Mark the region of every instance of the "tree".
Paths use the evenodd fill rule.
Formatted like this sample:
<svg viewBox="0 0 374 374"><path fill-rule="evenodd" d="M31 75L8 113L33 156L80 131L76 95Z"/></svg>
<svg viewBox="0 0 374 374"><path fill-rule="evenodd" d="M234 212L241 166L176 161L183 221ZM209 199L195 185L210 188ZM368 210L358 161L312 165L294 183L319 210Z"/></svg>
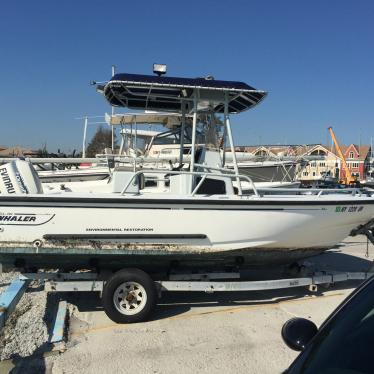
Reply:
<svg viewBox="0 0 374 374"><path fill-rule="evenodd" d="M97 130L87 148L86 153L87 157L95 157L96 154L104 153L104 149L107 148L111 148L112 146L112 132L110 129L106 129L101 126L100 126ZM116 145L116 138L114 133L114 145Z"/></svg>
<svg viewBox="0 0 374 374"><path fill-rule="evenodd" d="M44 156L44 158L49 156L49 153L47 149L47 145L45 142L42 147L43 148L38 149L37 152L37 156L43 158Z"/></svg>

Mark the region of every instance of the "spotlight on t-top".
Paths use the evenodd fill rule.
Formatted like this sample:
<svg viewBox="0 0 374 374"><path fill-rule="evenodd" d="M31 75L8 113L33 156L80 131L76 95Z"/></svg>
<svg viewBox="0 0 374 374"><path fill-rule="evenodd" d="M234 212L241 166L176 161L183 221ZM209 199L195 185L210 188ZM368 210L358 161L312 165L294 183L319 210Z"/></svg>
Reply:
<svg viewBox="0 0 374 374"><path fill-rule="evenodd" d="M167 65L166 64L162 64L154 63L153 66L153 72L159 76L166 74L167 69Z"/></svg>

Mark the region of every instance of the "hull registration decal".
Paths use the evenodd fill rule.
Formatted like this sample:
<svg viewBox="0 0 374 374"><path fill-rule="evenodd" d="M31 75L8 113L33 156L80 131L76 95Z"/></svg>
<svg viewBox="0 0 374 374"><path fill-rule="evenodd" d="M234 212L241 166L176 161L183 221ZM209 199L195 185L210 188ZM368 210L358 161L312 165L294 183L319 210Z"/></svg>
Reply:
<svg viewBox="0 0 374 374"><path fill-rule="evenodd" d="M360 205L362 206L346 206L340 207L342 206L336 206L335 211L335 212L340 213L356 213L361 212L364 208L364 206Z"/></svg>

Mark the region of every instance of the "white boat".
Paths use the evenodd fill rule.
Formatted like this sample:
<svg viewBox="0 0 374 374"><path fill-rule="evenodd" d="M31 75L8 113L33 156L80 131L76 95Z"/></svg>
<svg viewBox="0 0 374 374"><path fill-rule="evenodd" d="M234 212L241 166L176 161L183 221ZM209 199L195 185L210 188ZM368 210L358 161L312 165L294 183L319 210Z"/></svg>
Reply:
<svg viewBox="0 0 374 374"><path fill-rule="evenodd" d="M167 190L161 192L144 189L144 171L116 170L109 181L99 181L102 185L101 192L96 186L92 191L57 188L45 192L33 167L26 161L15 161L0 168L0 263L6 266L76 269L93 267L103 269L117 269L141 263L154 269L158 264L167 267L174 261L190 263L201 266L211 262L216 264L243 263L251 265L287 263L319 253L336 245L356 228L374 218L374 196L356 189L338 192L327 190L295 190L259 193L248 176L240 176L235 155L229 115L252 108L265 97L266 93L239 82L163 77L127 74L117 74L106 84L98 87L110 104L135 109L167 110L182 112L182 134L185 126L185 114L193 115L190 170L169 170ZM233 156L233 173L220 166L220 152L213 147L218 127L214 120L216 114L223 114L223 125ZM205 146L196 154L196 136L198 127L205 136ZM250 192L244 194L241 181L253 186ZM152 173L164 176L165 170L152 170ZM205 119L202 123L197 122L203 112ZM183 143L180 148L180 157L183 158Z"/></svg>
<svg viewBox="0 0 374 374"><path fill-rule="evenodd" d="M46 190L58 188L61 183L66 189L84 191L102 190L103 183L96 183L95 181L107 179L113 171L107 166L99 166L105 164L105 159L113 159L112 163L121 169L130 171L137 170L149 171L145 173L147 177L146 184L152 184L155 179L159 180L160 188L165 184L160 179L160 175L152 175L152 170L165 170L166 176L170 170L178 169L188 171L190 167L191 157L191 117L186 121L184 141L182 143L180 134L181 120L181 114L175 113L129 113L110 116L106 114L106 122L111 126L121 126L121 141L118 154L105 153L96 155L101 164L86 168L71 168L67 170L54 170L50 172L37 172ZM245 152L235 152L240 173L242 168L254 170L254 178L249 175L257 188L296 188L300 186L300 182L294 180L294 174L288 169L289 165L293 166L297 162L289 161L285 164L281 161L265 161L248 163L255 156ZM215 165L233 170L232 157L231 152L224 152L221 148L219 164ZM138 129L142 125L151 126L166 127L167 131L161 131ZM198 153L206 145L197 143L196 148ZM250 190L253 185L247 183L242 187L246 190ZM183 158L180 157L181 142L183 146ZM80 186L75 183L68 182L88 182ZM261 176L261 169L268 169ZM224 157L226 164L222 164ZM245 175L251 174L244 171Z"/></svg>
<svg viewBox="0 0 374 374"><path fill-rule="evenodd" d="M179 166L182 161L185 169L189 168L191 148L191 116L187 116L183 146L183 160L180 160L180 141L181 113L161 113L148 111L144 113L131 113L111 115L105 113L105 122L113 128L121 126L120 135L121 142L118 153L112 153L110 149L106 149L106 153L98 154L97 160L89 165L84 164L84 159L69 159L70 162L66 163L66 159L62 158L52 163L42 162L37 159L30 159L34 164L42 183L63 183L68 182L102 180L108 178L111 173L111 169L108 165L108 159L117 159L112 163L123 167L127 166L129 170L138 169L164 169L169 170ZM249 152L236 152L236 158L240 172L250 177L258 188L285 188L300 187L300 182L296 181L296 171L299 164L298 160L266 159L259 159ZM221 159L224 155L226 168L233 170L232 156L230 151L221 152ZM159 131L150 130L156 126ZM160 131L162 126L168 130ZM198 144L197 148L204 146ZM148 129L144 129L145 125Z"/></svg>
<svg viewBox="0 0 374 374"><path fill-rule="evenodd" d="M189 166L191 149L191 127L192 119L190 115L186 121L184 140L180 139L181 114L177 113L132 113L112 115L105 114L106 123L110 126L122 126L119 154L127 155L131 157L137 158L137 165L144 169L164 168L169 169L184 163L187 170ZM259 159L251 153L235 151L236 159L240 173L248 175L258 188L285 188L300 187L300 182L296 180L296 173L301 160L291 159L286 160L278 159ZM221 149L221 164L229 169L234 170L232 152ZM139 129L143 125L153 126L160 125L167 127L168 131L159 131ZM180 144L183 144L183 159L180 159ZM142 157L147 157L148 163L142 162ZM205 145L197 144L197 149ZM134 164L130 161L130 168Z"/></svg>
<svg viewBox="0 0 374 374"><path fill-rule="evenodd" d="M371 146L372 152L371 157L369 158L368 167L368 171L367 169L364 179L359 183L364 187L368 187L366 188L374 189L374 158L373 154L374 151L372 147Z"/></svg>
<svg viewBox="0 0 374 374"><path fill-rule="evenodd" d="M38 175L42 183L71 182L82 181L103 180L109 177L110 173L108 166L104 166L100 165L92 165L73 167L61 169L49 170L45 170L37 169Z"/></svg>

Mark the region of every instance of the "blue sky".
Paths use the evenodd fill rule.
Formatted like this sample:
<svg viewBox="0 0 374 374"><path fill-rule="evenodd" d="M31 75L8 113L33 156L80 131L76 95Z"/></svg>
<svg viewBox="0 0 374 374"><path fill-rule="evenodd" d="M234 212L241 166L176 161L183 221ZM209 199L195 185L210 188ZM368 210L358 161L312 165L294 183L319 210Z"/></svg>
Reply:
<svg viewBox="0 0 374 374"><path fill-rule="evenodd" d="M326 128L332 124L341 143L368 143L374 134L373 88L374 84L374 1L323 0L305 1L298 0L182 1L58 1L4 1L0 6L0 74L1 78L0 107L1 145L20 145L39 148L45 143L51 152L59 148L65 151L81 148L83 122L73 119L84 115L100 115L111 110L109 105L89 84L90 80L106 80L110 78L111 65L116 64L118 72L151 73L153 62L167 63L169 75L193 77L211 74L217 79L240 80L270 93L258 107L232 118L235 142L239 144L284 144L328 142L329 138Z"/></svg>

